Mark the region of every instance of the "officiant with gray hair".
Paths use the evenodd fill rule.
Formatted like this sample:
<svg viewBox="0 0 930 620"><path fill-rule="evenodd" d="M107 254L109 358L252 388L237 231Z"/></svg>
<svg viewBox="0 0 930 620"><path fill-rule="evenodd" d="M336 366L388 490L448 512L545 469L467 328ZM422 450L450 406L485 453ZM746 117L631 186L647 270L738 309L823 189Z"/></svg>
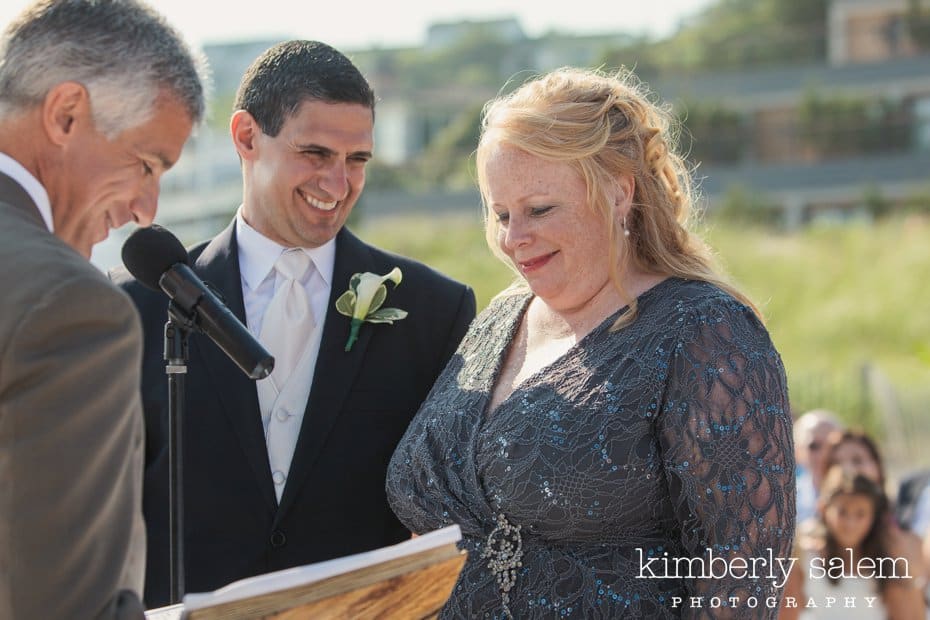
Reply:
<svg viewBox="0 0 930 620"><path fill-rule="evenodd" d="M199 64L179 35L152 8L131 0L48 0L30 5L6 27L0 39L0 309L0 617L6 620L143 618L141 595L145 562L145 534L142 513L143 421L139 392L142 338L138 318L129 299L88 262L94 244L106 238L110 230L131 222L147 226L155 216L160 178L177 160L192 128L203 116L204 97Z"/></svg>

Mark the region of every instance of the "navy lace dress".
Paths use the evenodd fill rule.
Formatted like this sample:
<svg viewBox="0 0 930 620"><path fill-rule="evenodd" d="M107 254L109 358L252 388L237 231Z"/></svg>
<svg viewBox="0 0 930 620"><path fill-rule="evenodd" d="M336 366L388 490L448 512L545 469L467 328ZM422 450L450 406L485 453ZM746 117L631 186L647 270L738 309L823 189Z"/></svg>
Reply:
<svg viewBox="0 0 930 620"><path fill-rule="evenodd" d="M556 618L777 617L778 580L757 561L751 574L740 569L742 559L789 557L794 529L794 461L785 371L766 331L749 309L709 283L667 279L640 296L636 321L614 333L609 328L623 310L610 317L550 365L529 378L491 413L487 405L501 365L531 295L500 296L478 317L411 424L393 456L387 475L387 497L400 520L415 533L459 523L469 558L443 614L444 618ZM677 558L724 558L726 571L718 559L713 579L699 566L672 562Z"/></svg>

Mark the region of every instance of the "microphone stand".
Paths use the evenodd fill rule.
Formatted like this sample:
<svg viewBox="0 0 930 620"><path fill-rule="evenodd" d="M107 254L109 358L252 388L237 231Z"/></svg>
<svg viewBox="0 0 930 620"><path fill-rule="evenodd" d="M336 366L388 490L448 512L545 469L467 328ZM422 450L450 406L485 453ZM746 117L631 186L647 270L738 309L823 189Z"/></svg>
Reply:
<svg viewBox="0 0 930 620"><path fill-rule="evenodd" d="M164 356L168 385L168 434L169 460L168 467L169 489L169 547L170 569L170 604L180 603L184 593L183 514L182 457L182 427L184 414L185 390L188 356L188 336L195 327L193 319L172 301L168 308L168 318L164 330Z"/></svg>

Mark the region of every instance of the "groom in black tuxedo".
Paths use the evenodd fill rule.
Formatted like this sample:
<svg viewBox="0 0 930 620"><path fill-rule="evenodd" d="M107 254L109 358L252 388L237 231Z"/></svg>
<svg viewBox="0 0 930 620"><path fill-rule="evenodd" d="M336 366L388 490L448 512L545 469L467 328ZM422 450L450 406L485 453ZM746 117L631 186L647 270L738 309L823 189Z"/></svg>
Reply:
<svg viewBox="0 0 930 620"><path fill-rule="evenodd" d="M320 42L292 41L273 46L254 62L241 81L231 122L232 139L242 162L243 201L232 223L215 238L190 250L195 272L219 291L231 309L261 341L274 328L283 329L287 354L270 349L281 364L268 379L252 383L220 350L202 336L191 336L184 425L185 592L213 590L240 578L355 553L401 541L410 535L389 510L384 491L386 466L401 435L475 316L474 292L420 263L370 247L343 227L364 186L366 164L373 151L374 92L347 57ZM167 297L146 289L122 271L112 276L130 294L141 313L145 335L142 389L146 420L146 460L144 506L148 537L145 601L149 607L167 604L169 591L167 441L167 384L162 353ZM336 311L335 304L355 273L389 274L396 266L403 273L400 285L389 284L385 306L407 311L407 317L390 324L362 323L356 342L346 351L351 319ZM296 324L281 319L277 297L284 287L299 300ZM286 275L280 258L297 253L302 265L296 274Z"/></svg>

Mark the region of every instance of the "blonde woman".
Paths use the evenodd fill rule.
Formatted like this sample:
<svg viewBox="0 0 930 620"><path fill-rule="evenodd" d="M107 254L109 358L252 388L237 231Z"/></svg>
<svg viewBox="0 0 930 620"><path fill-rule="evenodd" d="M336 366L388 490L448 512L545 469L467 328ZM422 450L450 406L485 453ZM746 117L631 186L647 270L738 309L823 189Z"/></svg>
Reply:
<svg viewBox="0 0 930 620"><path fill-rule="evenodd" d="M705 245L685 227L693 201L687 166L675 152L669 117L629 74L611 76L566 68L533 80L486 106L477 156L478 180L486 207L490 248L519 274L519 284L496 298L474 323L397 448L388 471L387 492L394 511L411 530L419 533L457 522L470 557L442 617L549 618L722 616L759 618L777 616L778 580L739 570L740 561L789 555L794 527L794 463L784 367L751 303L714 270Z"/></svg>

